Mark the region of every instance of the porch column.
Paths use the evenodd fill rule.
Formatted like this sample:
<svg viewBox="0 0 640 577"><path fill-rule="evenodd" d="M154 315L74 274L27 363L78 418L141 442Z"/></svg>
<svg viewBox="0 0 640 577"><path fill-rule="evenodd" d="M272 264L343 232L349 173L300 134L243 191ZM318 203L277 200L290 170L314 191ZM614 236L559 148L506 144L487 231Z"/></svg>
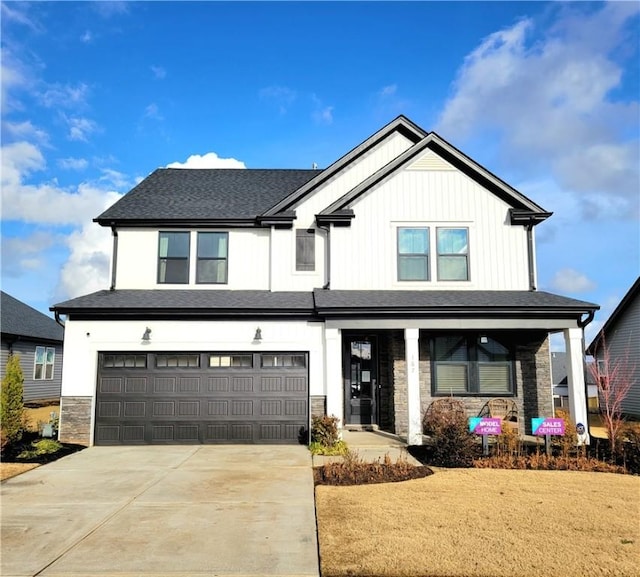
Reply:
<svg viewBox="0 0 640 577"><path fill-rule="evenodd" d="M407 443L411 445L418 445L422 444L422 430L420 408L419 364L419 349L418 345L419 335L419 329L415 328L405 328L405 352L407 383L407 402L408 422Z"/></svg>
<svg viewBox="0 0 640 577"><path fill-rule="evenodd" d="M342 375L342 360L341 333L340 329L329 328L325 328L325 356L326 400L327 414L336 416L339 420L339 426L342 427L344 423L344 387Z"/></svg>
<svg viewBox="0 0 640 577"><path fill-rule="evenodd" d="M579 435L578 444L589 444L588 420L586 392L584 373L583 333L581 328L570 328L564 330L565 347L567 359L567 377L570 415L576 425L583 424L585 432L584 435Z"/></svg>

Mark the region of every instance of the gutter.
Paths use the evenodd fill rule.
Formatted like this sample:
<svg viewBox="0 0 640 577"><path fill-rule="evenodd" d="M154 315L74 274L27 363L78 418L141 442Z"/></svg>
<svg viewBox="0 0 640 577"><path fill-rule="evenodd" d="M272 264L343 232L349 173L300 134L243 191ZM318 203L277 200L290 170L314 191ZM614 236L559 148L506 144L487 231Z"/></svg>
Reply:
<svg viewBox="0 0 640 577"><path fill-rule="evenodd" d="M112 260L111 282L110 289L111 291L115 290L116 286L116 273L117 265L118 243L118 235L116 227L112 224L111 228L112 230L113 241Z"/></svg>
<svg viewBox="0 0 640 577"><path fill-rule="evenodd" d="M323 290L329 290L331 281L331 237L330 233L331 229L331 224L328 224L325 226L318 224L318 227L326 232L326 250L325 267L326 265L325 278L326 282L322 287Z"/></svg>

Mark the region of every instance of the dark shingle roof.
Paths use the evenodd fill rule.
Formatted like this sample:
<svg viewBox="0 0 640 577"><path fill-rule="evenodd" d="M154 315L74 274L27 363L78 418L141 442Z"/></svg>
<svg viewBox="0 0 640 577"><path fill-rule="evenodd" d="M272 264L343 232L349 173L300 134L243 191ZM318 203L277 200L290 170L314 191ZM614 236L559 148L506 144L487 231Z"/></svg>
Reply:
<svg viewBox="0 0 640 577"><path fill-rule="evenodd" d="M243 169L157 169L117 202L94 220L107 226L110 222L137 221L161 221L244 220L255 219L292 192L319 174L319 170Z"/></svg>
<svg viewBox="0 0 640 577"><path fill-rule="evenodd" d="M23 337L63 342L64 329L53 319L4 292L0 291L1 298L0 303L0 321L2 334L13 335Z"/></svg>
<svg viewBox="0 0 640 577"><path fill-rule="evenodd" d="M447 291L441 290L407 291L325 290L317 289L313 292L318 312L360 311L406 311L419 310L440 311L450 313L456 311L521 311L525 312L538 311L548 311L580 313L599 309L598 305L545 292L531 291L506 291L472 290Z"/></svg>
<svg viewBox="0 0 640 577"><path fill-rule="evenodd" d="M144 290L126 289L124 290L103 290L54 305L52 308L63 314L71 314L79 312L101 314L151 314L160 315L175 314L184 316L228 313L232 315L254 314L259 315L271 313L309 314L313 309L313 300L311 292L275 292L255 290L190 290L186 289L170 290Z"/></svg>

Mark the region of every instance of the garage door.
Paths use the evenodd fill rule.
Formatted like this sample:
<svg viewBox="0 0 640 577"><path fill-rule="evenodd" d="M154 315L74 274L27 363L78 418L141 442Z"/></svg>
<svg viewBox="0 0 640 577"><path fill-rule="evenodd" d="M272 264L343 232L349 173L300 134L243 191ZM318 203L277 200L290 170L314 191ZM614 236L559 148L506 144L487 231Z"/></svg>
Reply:
<svg viewBox="0 0 640 577"><path fill-rule="evenodd" d="M297 443L308 427L308 355L304 352L274 353L211 353L207 352L179 353L120 353L104 352L99 355L94 443L98 445L133 444L263 443Z"/></svg>

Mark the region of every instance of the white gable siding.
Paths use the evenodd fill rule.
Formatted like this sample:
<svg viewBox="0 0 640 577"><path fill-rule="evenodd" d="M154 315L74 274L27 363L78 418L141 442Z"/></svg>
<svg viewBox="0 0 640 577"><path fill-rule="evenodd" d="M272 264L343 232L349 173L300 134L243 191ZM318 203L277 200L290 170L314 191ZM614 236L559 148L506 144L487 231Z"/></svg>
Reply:
<svg viewBox="0 0 640 577"><path fill-rule="evenodd" d="M325 232L320 229L316 229L315 240L315 271L296 271L296 229L303 229L316 228L314 222L301 222L295 220L293 229L272 229L271 234L271 273L270 286L272 291L308 291L314 288L323 286L325 270Z"/></svg>
<svg viewBox="0 0 640 577"><path fill-rule="evenodd" d="M197 232L192 230L190 246L190 284L157 284L158 266L158 230L140 229L127 229L118 231L118 247L116 289L230 289L265 290L269 288L270 231L266 229L229 229L228 284L195 284L197 239Z"/></svg>
<svg viewBox="0 0 640 577"><path fill-rule="evenodd" d="M331 289L423 289L525 290L529 288L526 230L522 227L509 225L508 205L458 171L408 170L404 169L353 203L355 215L350 228L333 228L331 242ZM435 242L431 245L432 280L428 282L398 282L397 277L397 226L460 226L469 228L469 250L470 282L437 282Z"/></svg>

